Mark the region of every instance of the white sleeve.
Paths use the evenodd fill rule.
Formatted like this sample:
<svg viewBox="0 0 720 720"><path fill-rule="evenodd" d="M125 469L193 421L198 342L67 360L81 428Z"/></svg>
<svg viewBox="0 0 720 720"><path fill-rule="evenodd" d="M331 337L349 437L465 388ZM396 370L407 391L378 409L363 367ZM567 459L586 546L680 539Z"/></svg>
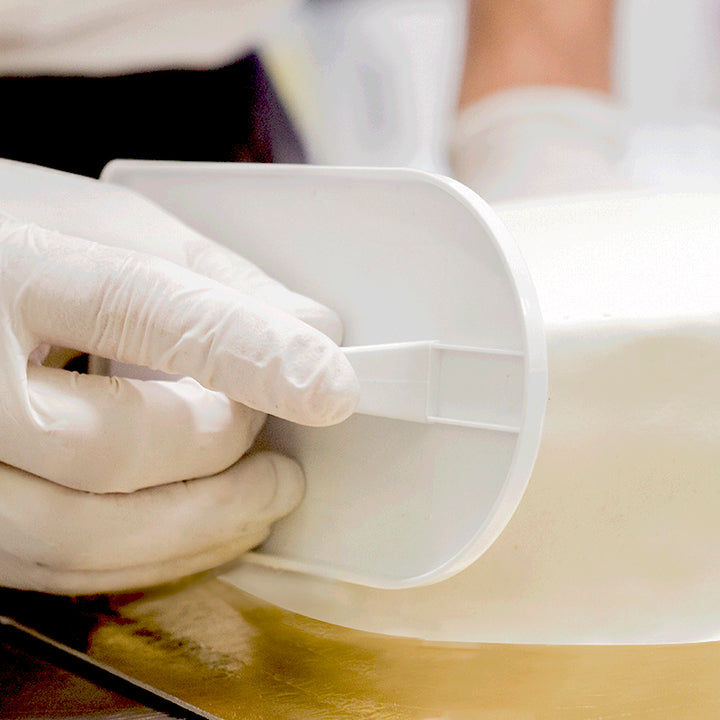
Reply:
<svg viewBox="0 0 720 720"><path fill-rule="evenodd" d="M212 67L232 61L250 50L279 18L297 4L297 0L94 0L90 3L79 0L0 0L0 74L77 73L95 75L119 73L167 67Z"/></svg>
<svg viewBox="0 0 720 720"><path fill-rule="evenodd" d="M499 92L464 109L458 118L450 149L453 172L456 177L486 199L492 201L578 191L585 192L624 188L629 180L626 163L629 126L625 111L604 95L590 91L559 87L532 87Z"/></svg>
<svg viewBox="0 0 720 720"><path fill-rule="evenodd" d="M450 143L450 159L454 176L490 202L569 194L583 194L635 190L652 190L670 192L720 189L720 116L716 113L685 108L677 117L644 118L626 104L601 94L575 88L553 87L532 87L499 92L468 107L460 113Z"/></svg>

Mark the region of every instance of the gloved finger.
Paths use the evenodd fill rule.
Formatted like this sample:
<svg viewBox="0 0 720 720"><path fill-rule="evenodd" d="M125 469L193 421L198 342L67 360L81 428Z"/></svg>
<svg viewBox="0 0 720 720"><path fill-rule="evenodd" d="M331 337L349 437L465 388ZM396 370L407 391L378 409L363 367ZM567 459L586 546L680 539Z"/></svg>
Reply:
<svg viewBox="0 0 720 720"><path fill-rule="evenodd" d="M276 307L315 327L339 343L342 338L342 325L336 313L323 305L290 290L267 275L250 262L206 238L149 200L131 191L87 178L19 163L0 160L0 193L3 209L11 215L63 234L95 241L105 245L148 253L169 260Z"/></svg>
<svg viewBox="0 0 720 720"><path fill-rule="evenodd" d="M194 377L199 382L253 408L304 424L320 426L342 421L354 410L359 390L357 379L346 357L328 337L290 315L196 273L156 257L105 246L4 219L3 262L12 265L12 271L5 274L0 292L15 311L10 319L14 336L27 355L41 342L75 348L109 358L170 373ZM1 366L10 367L18 361L8 356ZM8 346L5 351L13 356L18 350Z"/></svg>
<svg viewBox="0 0 720 720"><path fill-rule="evenodd" d="M171 582L217 568L238 558L245 552L260 544L267 536L269 529L253 534L245 535L234 540L192 555L124 568L105 570L64 570L38 564L13 555L0 549L0 586L65 595L88 595L139 590Z"/></svg>
<svg viewBox="0 0 720 720"><path fill-rule="evenodd" d="M217 548L251 538L264 537L271 523L290 512L300 501L304 485L301 467L288 458L270 452L247 456L219 475L122 494L100 495L72 490L6 465L0 465L0 549L24 561L63 571L103 571L157 564L205 553L215 553Z"/></svg>
<svg viewBox="0 0 720 720"><path fill-rule="evenodd" d="M68 487L95 493L124 492L218 473L237 461L251 446L266 416L227 398L224 394L207 390L188 377L177 382L143 381L81 374L39 366L28 366L27 395L21 398L27 405L0 416L0 456L5 462ZM17 422L23 415L27 422Z"/></svg>

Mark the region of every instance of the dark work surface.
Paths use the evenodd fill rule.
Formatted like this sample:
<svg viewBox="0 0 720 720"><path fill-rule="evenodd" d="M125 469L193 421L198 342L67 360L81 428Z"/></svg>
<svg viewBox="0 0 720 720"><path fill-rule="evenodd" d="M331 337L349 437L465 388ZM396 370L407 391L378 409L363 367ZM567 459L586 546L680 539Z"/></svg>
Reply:
<svg viewBox="0 0 720 720"><path fill-rule="evenodd" d="M143 720L153 718L193 718L197 717L119 678L25 632L21 628L25 622L36 632L50 636L58 643L81 653L86 650L89 636L95 626L111 613L107 598L67 598L0 588L0 718L17 719L103 718Z"/></svg>
<svg viewBox="0 0 720 720"><path fill-rule="evenodd" d="M96 718L166 718L171 716L150 708L144 704L103 686L57 663L58 657L49 658L43 649L28 643L10 628L1 628L0 633L0 717L9 719L32 718L54 719L87 717Z"/></svg>

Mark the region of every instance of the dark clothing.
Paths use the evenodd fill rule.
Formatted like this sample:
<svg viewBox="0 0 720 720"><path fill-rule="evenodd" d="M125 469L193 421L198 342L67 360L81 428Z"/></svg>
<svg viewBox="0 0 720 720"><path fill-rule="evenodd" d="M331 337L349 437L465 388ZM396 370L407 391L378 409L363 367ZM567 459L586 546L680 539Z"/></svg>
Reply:
<svg viewBox="0 0 720 720"><path fill-rule="evenodd" d="M303 162L302 150L272 86L257 57L252 55L226 67L214 70L168 70L98 78L75 76L0 77L0 92L5 110L1 123L0 156L90 176L97 177L106 163L114 158L206 161Z"/></svg>

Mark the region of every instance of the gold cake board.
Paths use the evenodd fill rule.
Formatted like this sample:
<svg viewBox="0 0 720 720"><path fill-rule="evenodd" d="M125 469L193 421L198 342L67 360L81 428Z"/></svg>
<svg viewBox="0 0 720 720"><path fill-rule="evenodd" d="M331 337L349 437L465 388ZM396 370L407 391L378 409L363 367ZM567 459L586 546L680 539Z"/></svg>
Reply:
<svg viewBox="0 0 720 720"><path fill-rule="evenodd" d="M182 702L202 715L230 720L289 719L389 719L414 720L523 719L582 720L606 718L720 718L720 643L630 646L449 645L375 635L325 624L268 605L217 579L209 577L179 586L139 595L71 600L9 591L3 597L6 614L92 659Z"/></svg>

